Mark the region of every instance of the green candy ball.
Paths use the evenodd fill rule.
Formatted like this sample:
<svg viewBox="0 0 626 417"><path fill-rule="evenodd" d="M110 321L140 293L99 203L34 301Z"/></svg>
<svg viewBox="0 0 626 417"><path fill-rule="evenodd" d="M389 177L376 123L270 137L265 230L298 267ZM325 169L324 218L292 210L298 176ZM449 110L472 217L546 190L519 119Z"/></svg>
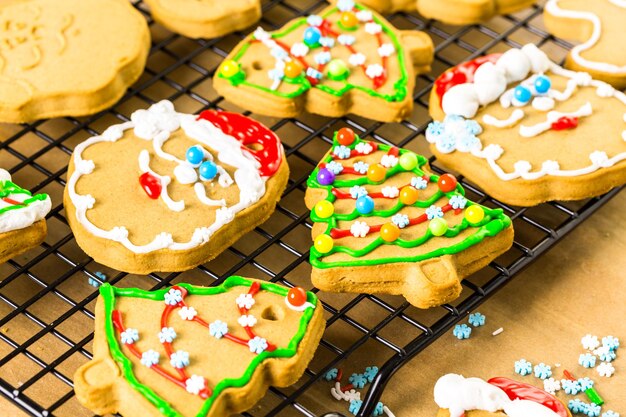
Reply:
<svg viewBox="0 0 626 417"><path fill-rule="evenodd" d="M343 80L347 78L350 72L348 66L343 60L339 59L333 59L328 63L327 68L327 73L329 78L333 80Z"/></svg>
<svg viewBox="0 0 626 417"><path fill-rule="evenodd" d="M411 171L412 170L416 167L418 163L418 159L415 153L411 152L406 152L401 155L399 159L399 163L402 168L407 171Z"/></svg>
<svg viewBox="0 0 626 417"><path fill-rule="evenodd" d="M434 236L441 236L445 234L448 229L448 226L447 221L442 218L435 218L431 220L429 225L429 229Z"/></svg>

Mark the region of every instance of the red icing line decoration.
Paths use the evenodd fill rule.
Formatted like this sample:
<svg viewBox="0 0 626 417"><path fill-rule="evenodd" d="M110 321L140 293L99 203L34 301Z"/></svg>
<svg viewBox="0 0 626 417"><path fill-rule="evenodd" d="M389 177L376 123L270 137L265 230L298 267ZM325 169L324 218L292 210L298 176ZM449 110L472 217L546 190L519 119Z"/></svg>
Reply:
<svg viewBox="0 0 626 417"><path fill-rule="evenodd" d="M8 197L5 197L1 199L7 203L14 205L25 206L25 204L16 200L12 199Z"/></svg>
<svg viewBox="0 0 626 417"><path fill-rule="evenodd" d="M149 172L144 172L139 178L139 183L150 199L157 199L160 197L162 190L162 185L160 179L156 177Z"/></svg>
<svg viewBox="0 0 626 417"><path fill-rule="evenodd" d="M551 124L551 129L558 131L562 130L573 129L577 127L579 121L578 117L572 117L565 116L561 117Z"/></svg>
<svg viewBox="0 0 626 417"><path fill-rule="evenodd" d="M534 401L547 407L562 417L568 417L569 413L563 404L557 398L542 390L533 386L502 377L496 377L488 380L488 383L502 389L508 396L512 400L518 399Z"/></svg>
<svg viewBox="0 0 626 417"><path fill-rule="evenodd" d="M237 113L212 110L206 110L199 114L198 119L203 119L209 121L226 134L232 136L242 144L242 148L249 152L260 164L259 172L264 176L271 176L276 173L280 166L284 155L283 148L279 139L275 133L259 122Z"/></svg>
<svg viewBox="0 0 626 417"><path fill-rule="evenodd" d="M449 89L456 85L473 82L474 74L481 65L487 62L491 62L495 64L502 54L491 54L465 62L446 71L437 78L434 86L436 94L440 100Z"/></svg>

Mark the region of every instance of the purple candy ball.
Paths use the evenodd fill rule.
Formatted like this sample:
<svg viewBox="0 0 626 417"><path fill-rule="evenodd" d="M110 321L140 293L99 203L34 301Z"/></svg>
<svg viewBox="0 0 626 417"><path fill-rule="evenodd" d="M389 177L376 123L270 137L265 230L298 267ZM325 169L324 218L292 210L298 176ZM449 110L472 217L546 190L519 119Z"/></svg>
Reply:
<svg viewBox="0 0 626 417"><path fill-rule="evenodd" d="M332 185L335 179L335 174L331 171L325 168L323 168L318 171L317 178L319 184L324 185Z"/></svg>

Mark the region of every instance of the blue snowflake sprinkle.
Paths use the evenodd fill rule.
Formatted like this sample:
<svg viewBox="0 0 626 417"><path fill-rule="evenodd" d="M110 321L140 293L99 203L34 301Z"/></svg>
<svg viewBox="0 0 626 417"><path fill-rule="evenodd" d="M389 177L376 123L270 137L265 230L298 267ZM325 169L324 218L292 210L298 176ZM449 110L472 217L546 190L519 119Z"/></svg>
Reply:
<svg viewBox="0 0 626 417"><path fill-rule="evenodd" d="M460 195L456 194L458 195L453 195L449 200L449 204L451 205L453 209L464 209L467 203L467 199L464 196Z"/></svg>
<svg viewBox="0 0 626 417"><path fill-rule="evenodd" d="M354 36L345 34L342 34L338 36L337 40L341 45L345 45L349 46L353 44L356 40L356 38Z"/></svg>
<svg viewBox="0 0 626 417"><path fill-rule="evenodd" d="M620 417L620 414L611 410L608 410L602 414L602 417Z"/></svg>
<svg viewBox="0 0 626 417"><path fill-rule="evenodd" d="M139 336L138 331L137 329L129 328L128 327L125 331L120 334L120 338L123 344L133 344L137 341L139 340Z"/></svg>
<svg viewBox="0 0 626 417"><path fill-rule="evenodd" d="M482 129L478 122L474 120L466 120L466 125L468 132L472 134L473 135L477 135L481 133L482 133Z"/></svg>
<svg viewBox="0 0 626 417"><path fill-rule="evenodd" d="M528 375L532 373L532 364L525 359L521 359L521 360L515 362L514 368L515 372L516 373L522 376L524 376Z"/></svg>
<svg viewBox="0 0 626 417"><path fill-rule="evenodd" d="M391 218L392 223L393 223L399 228L405 228L409 223L409 218L407 215L398 213L398 214L393 215Z"/></svg>
<svg viewBox="0 0 626 417"><path fill-rule="evenodd" d="M162 343L171 343L173 342L177 335L175 331L172 327L163 327L159 333L158 334L159 341Z"/></svg>
<svg viewBox="0 0 626 417"><path fill-rule="evenodd" d="M445 215L444 214L441 208L435 205L431 205L430 207L426 209L425 213L426 213L428 219L431 220L434 218L441 218Z"/></svg>
<svg viewBox="0 0 626 417"><path fill-rule="evenodd" d="M453 335L459 339L460 340L464 339L468 339L470 337L472 330L470 327L465 324L459 324L461 325L456 325L453 330Z"/></svg>
<svg viewBox="0 0 626 417"><path fill-rule="evenodd" d="M326 164L326 168L334 174L336 175L340 174L343 170L344 168L342 164L338 162L334 161L332 161Z"/></svg>
<svg viewBox="0 0 626 417"><path fill-rule="evenodd" d="M588 404L584 402L579 399L573 399L568 402L568 407L573 414L577 414L579 413L586 414L587 408L588 408Z"/></svg>
<svg viewBox="0 0 626 417"><path fill-rule="evenodd" d="M450 153L456 150L463 152L469 152L480 149L482 146L480 139L476 136L482 133L482 129L476 121L472 120L467 120L460 116L446 116L443 122L433 122L426 128L426 138L428 142L434 143L439 151L445 153Z"/></svg>
<svg viewBox="0 0 626 417"><path fill-rule="evenodd" d="M574 380L574 381L566 379L561 380L562 388L562 389L566 394L571 395L577 395L580 391L581 393L582 389L578 380Z"/></svg>
<svg viewBox="0 0 626 417"><path fill-rule="evenodd" d="M153 350L148 350L142 354L141 361L142 364L147 367L151 367L154 365L158 364L160 359L160 354L157 352Z"/></svg>
<svg viewBox="0 0 626 417"><path fill-rule="evenodd" d="M227 324L219 320L217 320L209 324L209 331L210 335L218 339L222 338L224 335L228 333L228 328Z"/></svg>
<svg viewBox="0 0 626 417"><path fill-rule="evenodd" d="M171 288L164 296L164 300L167 305L176 305L183 300L182 293L179 289Z"/></svg>
<svg viewBox="0 0 626 417"><path fill-rule="evenodd" d="M171 354L170 361L170 363L174 368L179 369L186 368L184 367L189 366L190 361L189 360L189 353L185 351L181 350L179 350Z"/></svg>
<svg viewBox="0 0 626 417"><path fill-rule="evenodd" d="M586 413L588 417L599 417L601 412L601 406L593 403L589 404L588 404L587 408Z"/></svg>
<svg viewBox="0 0 626 417"><path fill-rule="evenodd" d="M361 161L358 161L354 163L353 168L355 172L362 174L366 174L369 168L369 164Z"/></svg>
<svg viewBox="0 0 626 417"><path fill-rule="evenodd" d="M551 377L552 375L552 371L550 366L543 363L540 363L534 367L534 373L535 377L539 378L543 380L544 380Z"/></svg>
<svg viewBox="0 0 626 417"><path fill-rule="evenodd" d="M603 346L607 346L610 350L614 351L619 347L620 343L618 338L616 337L611 336L607 336L602 338L602 344Z"/></svg>
<svg viewBox="0 0 626 417"><path fill-rule="evenodd" d="M596 357L590 353L580 354L578 364L586 368L591 368L595 367L596 363Z"/></svg>
<svg viewBox="0 0 626 417"><path fill-rule="evenodd" d="M323 21L323 19L322 17L318 15L312 14L307 17L307 23L311 26L312 26L316 27L321 25Z"/></svg>
<svg viewBox="0 0 626 417"><path fill-rule="evenodd" d="M378 402L376 406L374 412L373 410L372 416L376 417L381 416L383 415L384 411L384 406L382 402Z"/></svg>
<svg viewBox="0 0 626 417"><path fill-rule="evenodd" d="M370 366L372 367L366 367L364 374L368 381L369 382L371 383L373 381L377 374L379 369L375 366Z"/></svg>
<svg viewBox="0 0 626 417"><path fill-rule="evenodd" d="M472 326L477 327L479 327L485 325L486 320L486 316L478 312L474 313L469 315L469 322Z"/></svg>
<svg viewBox="0 0 626 417"><path fill-rule="evenodd" d="M350 188L350 194L353 199L357 199L360 197L366 196L368 194L367 190L364 187L356 185Z"/></svg>
<svg viewBox="0 0 626 417"><path fill-rule="evenodd" d="M341 159L346 159L350 158L351 149L346 146L342 145L338 145L334 147L333 152L334 155Z"/></svg>
<svg viewBox="0 0 626 417"><path fill-rule="evenodd" d="M419 190L422 189L426 189L428 184L427 180L426 180L422 177L413 177L411 180L411 186Z"/></svg>
<svg viewBox="0 0 626 417"><path fill-rule="evenodd" d="M321 46L330 48L334 47L335 43L335 42L334 38L330 37L321 37L319 41L319 42Z"/></svg>
<svg viewBox="0 0 626 417"><path fill-rule="evenodd" d="M91 277L88 278L88 284L92 286L97 288L101 286L101 284L107 280L107 276L103 273L99 271L95 271L93 274L98 278L99 278L99 282L98 280Z"/></svg>
<svg viewBox="0 0 626 417"><path fill-rule="evenodd" d="M428 126L426 130L427 135L436 136L443 134L444 130L444 124L438 121L432 121Z"/></svg>
<svg viewBox="0 0 626 417"><path fill-rule="evenodd" d="M600 348L593 352L598 356L601 361L610 362L611 362L616 359L616 352L612 350L607 346L603 346Z"/></svg>
<svg viewBox="0 0 626 417"><path fill-rule="evenodd" d="M338 369L336 368L332 368L324 374L324 379L327 381L333 381L337 378L338 374Z"/></svg>
<svg viewBox="0 0 626 417"><path fill-rule="evenodd" d="M318 52L314 57L314 59L317 64L322 65L327 64L331 59L331 53L328 51Z"/></svg>
<svg viewBox="0 0 626 417"><path fill-rule="evenodd" d="M323 76L323 74L319 71L314 68L310 67L309 66L306 70L306 75L314 79L321 80Z"/></svg>
<svg viewBox="0 0 626 417"><path fill-rule="evenodd" d="M580 386L582 391L586 391L588 389L593 387L594 385L594 381L587 377L583 377L585 378L580 378L576 381L578 382Z"/></svg>
<svg viewBox="0 0 626 417"><path fill-rule="evenodd" d="M349 412L352 413L354 415L356 415L359 411L361 407L362 403L362 401L361 400L353 399L351 401L350 399Z"/></svg>
<svg viewBox="0 0 626 417"><path fill-rule="evenodd" d="M260 354L265 351L268 347L268 343L267 343L266 339L262 338L258 336L255 336L254 338L248 341L248 345L251 352L253 353Z"/></svg>
<svg viewBox="0 0 626 417"><path fill-rule="evenodd" d="M349 378L349 382L356 388L360 389L365 387L364 386L368 383L366 376L362 374L353 373Z"/></svg>

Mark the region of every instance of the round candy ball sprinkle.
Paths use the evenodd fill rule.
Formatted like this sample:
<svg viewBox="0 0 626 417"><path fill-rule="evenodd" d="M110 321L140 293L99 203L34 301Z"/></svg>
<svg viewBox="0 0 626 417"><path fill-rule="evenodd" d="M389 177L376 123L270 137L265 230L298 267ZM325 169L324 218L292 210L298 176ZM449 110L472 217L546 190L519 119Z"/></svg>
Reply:
<svg viewBox="0 0 626 417"><path fill-rule="evenodd" d="M408 206L414 204L418 199L418 190L411 186L405 186L400 190L400 194L399 198L401 203Z"/></svg>
<svg viewBox="0 0 626 417"><path fill-rule="evenodd" d="M286 63L285 62L284 72L285 76L289 78L296 78L300 76L303 70L303 69L302 65L295 60L292 60Z"/></svg>
<svg viewBox="0 0 626 417"><path fill-rule="evenodd" d="M384 180L386 176L386 168L384 167L380 164L372 164L368 169L367 173L367 177L370 181L375 182L379 182Z"/></svg>
<svg viewBox="0 0 626 417"><path fill-rule="evenodd" d="M454 175L448 174L444 174L439 177L438 184L438 186L441 191L445 193L450 192L456 189L458 182Z"/></svg>
<svg viewBox="0 0 626 417"><path fill-rule="evenodd" d="M470 205L465 211L464 215L466 220L471 224L477 224L481 222L484 218L485 214L483 208L477 205Z"/></svg>
<svg viewBox="0 0 626 417"><path fill-rule="evenodd" d="M204 151L198 144L189 148L186 153L186 159L189 163L195 167L197 167L201 164L204 159Z"/></svg>
<svg viewBox="0 0 626 417"><path fill-rule="evenodd" d="M305 30L303 37L304 43L309 46L314 46L318 44L321 37L321 31L316 27L310 27Z"/></svg>
<svg viewBox="0 0 626 417"><path fill-rule="evenodd" d="M240 69L239 65L236 61L232 60L226 60L221 64L220 69L220 73L223 77L227 78L231 78L236 75L239 71Z"/></svg>
<svg viewBox="0 0 626 417"><path fill-rule="evenodd" d="M542 94L546 93L550 90L551 86L551 82L550 78L544 75L541 75L535 78L534 85L535 89L538 93Z"/></svg>
<svg viewBox="0 0 626 417"><path fill-rule="evenodd" d="M380 232L380 237L384 240L388 242L392 242L398 239L400 235L400 230L395 224L391 223L386 223L381 227Z"/></svg>
<svg viewBox="0 0 626 417"><path fill-rule="evenodd" d="M299 287L293 287L288 291L287 298L288 302L293 306L299 307L304 305L307 301L307 293L303 288Z"/></svg>
<svg viewBox="0 0 626 417"><path fill-rule="evenodd" d="M358 23L358 19L355 13L354 13L350 11L346 11L341 14L340 20L343 27L349 29L356 27Z"/></svg>
<svg viewBox="0 0 626 417"><path fill-rule="evenodd" d="M514 90L514 95L515 99L521 103L528 103L532 97L532 93L531 92L527 87L520 85L518 85Z"/></svg>
<svg viewBox="0 0 626 417"><path fill-rule="evenodd" d="M325 168L323 168L318 171L317 176L317 181L318 181L320 185L332 185L335 179L335 174L331 171Z"/></svg>
<svg viewBox="0 0 626 417"><path fill-rule="evenodd" d="M321 218L328 218L332 216L334 212L334 207L332 203L330 201L326 200L321 200L315 205L314 210L317 216Z"/></svg>
<svg viewBox="0 0 626 417"><path fill-rule="evenodd" d="M347 64L343 60L339 59L333 59L328 63L327 67L327 73L329 78L333 80L345 80L348 76L350 72Z"/></svg>
<svg viewBox="0 0 626 417"><path fill-rule="evenodd" d="M442 218L435 218L430 221L428 228L434 236L441 236L445 234L448 229L448 225L446 220Z"/></svg>
<svg viewBox="0 0 626 417"><path fill-rule="evenodd" d="M412 152L406 152L401 155L399 159L399 163L402 168L407 171L411 171L416 167L418 163L418 159L416 154Z"/></svg>
<svg viewBox="0 0 626 417"><path fill-rule="evenodd" d="M324 234L320 234L315 238L314 242L314 246L317 251L323 254L327 253L331 251L334 245L333 239L328 235Z"/></svg>
<svg viewBox="0 0 626 417"><path fill-rule="evenodd" d="M201 180L206 181L212 180L217 175L218 169L217 171L217 166L211 161L205 161L200 165L199 170L199 175Z"/></svg>
<svg viewBox="0 0 626 417"><path fill-rule="evenodd" d="M374 209L375 205L374 201L371 197L366 195L367 196L362 196L357 199L356 202L356 207L357 211L361 214L367 214L371 213Z"/></svg>
<svg viewBox="0 0 626 417"><path fill-rule="evenodd" d="M345 127L338 130L337 135L337 141L342 145L347 146L351 145L354 142L355 138L355 134L354 132L351 128Z"/></svg>

